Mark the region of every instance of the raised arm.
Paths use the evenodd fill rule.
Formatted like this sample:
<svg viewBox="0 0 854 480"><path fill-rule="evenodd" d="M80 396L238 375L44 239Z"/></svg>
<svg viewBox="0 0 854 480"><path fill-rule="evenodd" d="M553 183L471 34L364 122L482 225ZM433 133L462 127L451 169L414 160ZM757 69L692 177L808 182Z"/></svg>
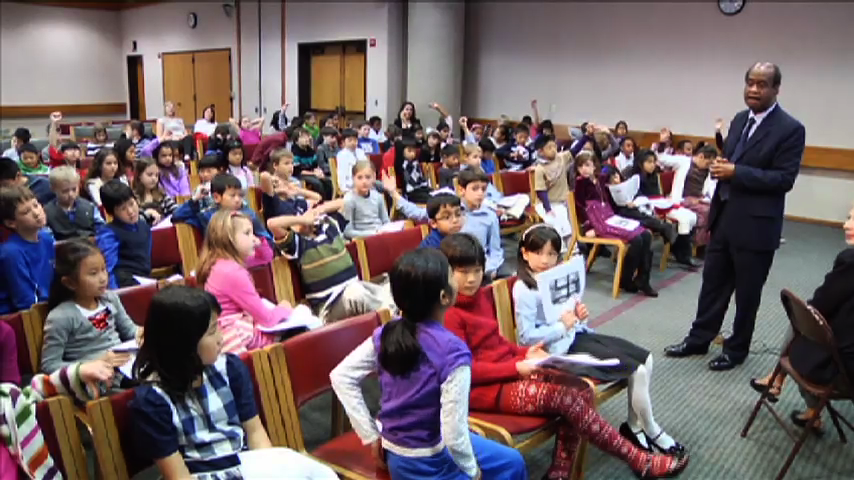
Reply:
<svg viewBox="0 0 854 480"><path fill-rule="evenodd" d="M531 106L533 114L534 124L538 126L541 122L541 119L540 114L538 110L538 103L537 99L533 99L531 102Z"/></svg>
<svg viewBox="0 0 854 480"><path fill-rule="evenodd" d="M49 145L55 148L59 147L59 139L58 124L62 119L62 112L57 111L50 114L50 122L49 141Z"/></svg>

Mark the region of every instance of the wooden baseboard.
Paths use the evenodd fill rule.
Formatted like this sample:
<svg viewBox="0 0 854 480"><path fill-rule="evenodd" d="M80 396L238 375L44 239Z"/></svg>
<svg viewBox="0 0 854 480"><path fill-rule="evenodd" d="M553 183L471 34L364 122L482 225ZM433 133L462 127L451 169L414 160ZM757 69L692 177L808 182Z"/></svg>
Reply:
<svg viewBox="0 0 854 480"><path fill-rule="evenodd" d="M98 116L118 114L124 116L127 112L127 105L124 101L115 103L72 104L62 105L20 105L0 106L0 117L5 118L36 117L43 117L47 118L52 112L59 111L65 116L82 116L89 115Z"/></svg>
<svg viewBox="0 0 854 480"><path fill-rule="evenodd" d="M840 221L836 221L819 219L790 215L787 214L783 217L787 220L802 223L833 227L836 228L842 228L844 223L845 222Z"/></svg>

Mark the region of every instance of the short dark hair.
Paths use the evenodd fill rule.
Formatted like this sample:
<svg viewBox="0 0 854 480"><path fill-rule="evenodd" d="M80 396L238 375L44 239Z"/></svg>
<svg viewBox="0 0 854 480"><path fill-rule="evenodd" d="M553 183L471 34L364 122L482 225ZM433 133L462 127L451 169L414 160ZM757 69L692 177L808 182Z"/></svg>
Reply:
<svg viewBox="0 0 854 480"><path fill-rule="evenodd" d="M19 140L25 144L30 142L31 138L31 133L28 128L21 127L17 127L13 134L13 137Z"/></svg>
<svg viewBox="0 0 854 480"><path fill-rule="evenodd" d="M440 193L430 197L426 204L426 208L428 219L435 220L437 215L443 207L460 207L461 204L458 196L447 193Z"/></svg>
<svg viewBox="0 0 854 480"><path fill-rule="evenodd" d="M450 130L450 126L443 120L440 120L436 128L437 131L448 130Z"/></svg>
<svg viewBox="0 0 854 480"><path fill-rule="evenodd" d="M216 154L205 154L199 162L198 167L199 170L209 168L215 168L218 172L222 166L222 162L220 157Z"/></svg>
<svg viewBox="0 0 854 480"><path fill-rule="evenodd" d="M41 155L37 147L31 143L25 143L19 148L19 152L20 154L27 153L32 153L37 155Z"/></svg>
<svg viewBox="0 0 854 480"><path fill-rule="evenodd" d="M746 71L744 79L745 79L745 83L748 81L749 75L752 70L758 68L770 68L773 70L772 81L772 87L776 88L780 86L782 78L782 74L780 69L778 65L772 63L766 62L756 62Z"/></svg>
<svg viewBox="0 0 854 480"><path fill-rule="evenodd" d="M466 233L455 233L447 236L441 241L439 248L441 252L445 255L452 269L474 267L478 267L485 268L485 252L480 242L473 235Z"/></svg>
<svg viewBox="0 0 854 480"><path fill-rule="evenodd" d="M130 129L136 132L141 138L145 133L145 128L142 122L141 122L137 120L132 120L129 124Z"/></svg>
<svg viewBox="0 0 854 480"><path fill-rule="evenodd" d="M441 154L442 157L448 157L461 154L460 153L459 148L457 145L448 144L442 149Z"/></svg>
<svg viewBox="0 0 854 480"><path fill-rule="evenodd" d="M547 119L540 122L539 126L539 130L542 132L544 129L548 129L554 131L553 121Z"/></svg>
<svg viewBox="0 0 854 480"><path fill-rule="evenodd" d="M306 129L302 127L295 127L293 131L293 135L295 138L299 138L301 136L306 135L311 136L310 132Z"/></svg>
<svg viewBox="0 0 854 480"><path fill-rule="evenodd" d="M541 134L535 139L533 146L534 150L540 150L544 148L548 143L554 141L554 136Z"/></svg>
<svg viewBox="0 0 854 480"><path fill-rule="evenodd" d="M621 139L620 144L619 142L620 147L622 147L626 141L631 141L636 149L638 146L638 144L636 140L631 136L627 135Z"/></svg>
<svg viewBox="0 0 854 480"><path fill-rule="evenodd" d="M321 136L325 137L326 136L335 136L337 137L339 133L338 130L333 127L322 127L319 132Z"/></svg>
<svg viewBox="0 0 854 480"><path fill-rule="evenodd" d="M342 139L353 138L358 138L358 133L355 129L347 128L342 131L341 137L342 135Z"/></svg>
<svg viewBox="0 0 854 480"><path fill-rule="evenodd" d="M490 183L490 178L480 167L475 167L473 168L467 168L461 171L458 176L458 183L460 187L465 188L469 183L479 182Z"/></svg>
<svg viewBox="0 0 854 480"><path fill-rule="evenodd" d="M0 221L14 221L17 208L21 203L26 202L35 198L34 194L25 186L16 185L14 186L4 187L0 188Z"/></svg>
<svg viewBox="0 0 854 480"><path fill-rule="evenodd" d="M494 143L491 139L487 138L482 138L478 144L483 152L495 152L496 148Z"/></svg>
<svg viewBox="0 0 854 480"><path fill-rule="evenodd" d="M242 189L242 186L238 178L228 173L219 173L211 180L211 193L222 195L229 189L233 188L236 189Z"/></svg>
<svg viewBox="0 0 854 480"><path fill-rule="evenodd" d="M696 149L693 153L694 156L701 156L707 159L715 159L718 155L718 151L716 147L712 145L707 143Z"/></svg>
<svg viewBox="0 0 854 480"><path fill-rule="evenodd" d="M0 181L16 180L20 172L20 168L17 162L7 157L0 157Z"/></svg>
<svg viewBox="0 0 854 480"><path fill-rule="evenodd" d="M105 183L100 189L100 194L103 207L108 214L114 215L114 210L130 200L135 199L135 195L130 187L119 180L114 179Z"/></svg>
<svg viewBox="0 0 854 480"><path fill-rule="evenodd" d="M306 121L311 118L315 117L315 113L310 111L308 111L304 113L302 117L303 121Z"/></svg>
<svg viewBox="0 0 854 480"><path fill-rule="evenodd" d="M524 123L520 123L516 125L514 133L514 137L517 133L523 132L527 134L530 134L530 129L527 124Z"/></svg>
<svg viewBox="0 0 854 480"><path fill-rule="evenodd" d="M379 116L371 116L368 121L368 122L371 126L376 123L379 122L380 122L381 124L382 120Z"/></svg>
<svg viewBox="0 0 854 480"><path fill-rule="evenodd" d="M81 150L81 147L75 142L71 141L67 141L61 145L60 150L63 153L67 151L68 150Z"/></svg>
<svg viewBox="0 0 854 480"><path fill-rule="evenodd" d="M527 126L532 124L533 122L532 117L529 115L524 115L521 120L520 123L520 124L524 124Z"/></svg>
<svg viewBox="0 0 854 480"><path fill-rule="evenodd" d="M693 141L689 139L684 139L679 141L676 145L676 150L682 150L686 144L690 143L693 147Z"/></svg>
<svg viewBox="0 0 854 480"><path fill-rule="evenodd" d="M404 138L398 142L402 149L409 147L413 148L417 148L418 144L416 140L412 137L406 137Z"/></svg>

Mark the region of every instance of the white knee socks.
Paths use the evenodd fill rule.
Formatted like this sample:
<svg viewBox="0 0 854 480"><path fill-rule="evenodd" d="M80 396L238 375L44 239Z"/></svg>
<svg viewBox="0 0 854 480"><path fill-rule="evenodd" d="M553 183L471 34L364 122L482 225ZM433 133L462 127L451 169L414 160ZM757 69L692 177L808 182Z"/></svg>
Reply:
<svg viewBox="0 0 854 480"><path fill-rule="evenodd" d="M634 414L635 423L639 423L646 435L655 440L656 444L665 449L672 446L676 443L654 420L649 392L649 387L653 364L653 356L649 355L644 365L640 365L628 381L628 395L630 412L629 417L629 425L634 433L636 428L632 423L633 418L632 413Z"/></svg>

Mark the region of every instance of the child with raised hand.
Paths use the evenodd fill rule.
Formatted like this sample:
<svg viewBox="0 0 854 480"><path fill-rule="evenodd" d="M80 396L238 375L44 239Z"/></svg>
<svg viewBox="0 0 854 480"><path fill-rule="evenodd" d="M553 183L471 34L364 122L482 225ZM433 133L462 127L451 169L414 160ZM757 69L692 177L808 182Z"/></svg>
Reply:
<svg viewBox="0 0 854 480"><path fill-rule="evenodd" d="M545 313L542 298L538 292L535 276L556 266L560 259L561 238L554 228L543 224L533 226L523 233L518 250L518 280L513 287L514 310L517 328L517 340L519 345L528 347L539 345L550 354L586 353L600 359L617 358L619 365L603 367L582 365L570 366L572 373L607 382L628 379L629 420L620 426L620 433L639 448L675 455L684 453L684 447L669 436L654 420L649 392L653 362L651 354L646 350L624 339L595 333L587 325L588 309L579 302L573 310L568 310L558 318L549 318Z"/></svg>
<svg viewBox="0 0 854 480"><path fill-rule="evenodd" d="M568 174L572 166L572 154L568 151L558 152L555 140L551 136L539 135L532 146L536 153L537 161L534 168L534 187L544 213L543 220L547 223L559 229L563 238L564 246L568 247L572 234L569 218L569 210L567 204L569 191Z"/></svg>
<svg viewBox="0 0 854 480"><path fill-rule="evenodd" d="M262 207L266 219L272 218L283 215L301 215L307 211L322 200L321 195L316 192L303 188L300 182L293 176L294 162L293 153L283 148L272 151L270 155L273 173L262 172L260 176L260 184L262 192Z"/></svg>
<svg viewBox="0 0 854 480"><path fill-rule="evenodd" d="M86 240L75 239L57 247L55 272L48 301L49 312L45 321L41 366L41 372L53 372L73 362L103 358L111 367L118 367L130 361L130 354L113 352L112 348L125 341L140 338L143 329L136 326L126 312L119 298L114 292L108 291L108 274L105 260L99 249ZM113 385L119 387L122 379L120 374Z"/></svg>
<svg viewBox="0 0 854 480"><path fill-rule="evenodd" d="M246 116L240 117L239 130L239 137L242 142L248 144L255 144L260 143L262 130L265 120L263 116L252 119Z"/></svg>
<svg viewBox="0 0 854 480"><path fill-rule="evenodd" d="M358 161L353 168L353 189L345 194L342 214L347 223L343 233L346 238L352 239L376 234L382 226L390 222L384 197L374 187L376 177L373 164L369 161Z"/></svg>
<svg viewBox="0 0 854 480"><path fill-rule="evenodd" d="M26 186L16 185L0 187L0 219L5 227L13 231L7 240L0 245L0 264L2 271L0 278L0 315L29 309L33 304L47 300L53 275L54 237L45 229L46 219L44 209L30 190Z"/></svg>
<svg viewBox="0 0 854 480"><path fill-rule="evenodd" d="M134 377L140 382L130 406L133 443L141 457L154 463L165 480L261 478L279 478L288 471L288 478L326 480L338 478L330 468L287 448L273 448L259 416L249 369L237 356L221 352L222 338L217 322L220 306L209 292L184 286L171 286L157 292L152 299L146 323L146 339L139 351L133 367Z"/></svg>
<svg viewBox="0 0 854 480"><path fill-rule="evenodd" d="M102 359L88 362L71 364L49 374L36 374L27 386L20 388L14 383L0 382L0 470L3 479L26 478L47 479L61 477L43 437L36 416L36 404L50 397L60 395L70 396L81 403L97 398L100 388L92 388L103 382L110 383L114 372L112 366ZM19 478L18 473L24 474Z"/></svg>
<svg viewBox="0 0 854 480"><path fill-rule="evenodd" d="M247 165L247 160L244 155L243 144L240 140L230 140L225 145L224 150L227 163L227 168L224 170L237 178L240 182L244 196L248 194L248 189L255 186L254 175Z"/></svg>
<svg viewBox="0 0 854 480"><path fill-rule="evenodd" d="M452 272L446 258L438 249L420 249L403 254L395 263L390 273L393 297L401 312L401 317L375 330L372 336L350 353L330 374L331 383L361 441L371 445L380 467L387 467L392 478L427 478L441 480L475 478L511 480L527 478L525 461L517 450L468 432L469 394L472 372L472 355L465 343L444 327L441 323L447 309L454 304L456 293ZM375 372L379 375L381 390L380 408L376 422L370 415L359 382Z"/></svg>
<svg viewBox="0 0 854 480"><path fill-rule="evenodd" d="M135 172L133 182L133 191L139 203L139 208L149 225L154 226L170 216L177 209L177 205L173 197L163 191L159 182L159 167L151 157L142 157L135 162Z"/></svg>
<svg viewBox="0 0 854 480"><path fill-rule="evenodd" d="M501 336L495 316L495 307L491 292L481 287L484 278L485 254L479 242L469 234L453 234L443 240L439 248L446 256L452 269L458 292L455 305L447 310L444 320L445 327L464 341L472 351L472 387L470 397L470 409L483 412L498 412L506 414L560 416L562 420L558 428L552 463L545 478L569 479L577 450L583 437L604 451L624 461L636 472L646 474L646 478L661 478L674 476L687 465L689 459L663 455L654 455L634 446L596 412L592 389L574 374L553 369L538 368L531 361L548 357L541 343L526 348L518 346Z"/></svg>
<svg viewBox="0 0 854 480"><path fill-rule="evenodd" d="M253 256L255 249L260 240L254 236L250 219L239 212L219 211L212 217L206 232L197 270L198 283L207 291L214 295L222 309L219 326L227 338L225 352L237 353L271 344L278 340L279 335L262 333L257 327L270 327L278 324L290 316L292 309L287 300L276 305L262 300L246 267L246 260Z"/></svg>
<svg viewBox="0 0 854 480"><path fill-rule="evenodd" d="M178 196L186 196L191 194L188 173L177 151L177 145L173 142L165 142L160 144L154 149L153 153L159 172L159 182L164 193L174 198Z"/></svg>
<svg viewBox="0 0 854 480"><path fill-rule="evenodd" d="M126 175L121 171L118 156L114 150L105 148L100 150L96 155L92 166L88 172L88 177L85 183L86 191L91 199L96 205L101 206L102 202L100 192L100 188L111 180L116 179L128 186L128 181Z"/></svg>

